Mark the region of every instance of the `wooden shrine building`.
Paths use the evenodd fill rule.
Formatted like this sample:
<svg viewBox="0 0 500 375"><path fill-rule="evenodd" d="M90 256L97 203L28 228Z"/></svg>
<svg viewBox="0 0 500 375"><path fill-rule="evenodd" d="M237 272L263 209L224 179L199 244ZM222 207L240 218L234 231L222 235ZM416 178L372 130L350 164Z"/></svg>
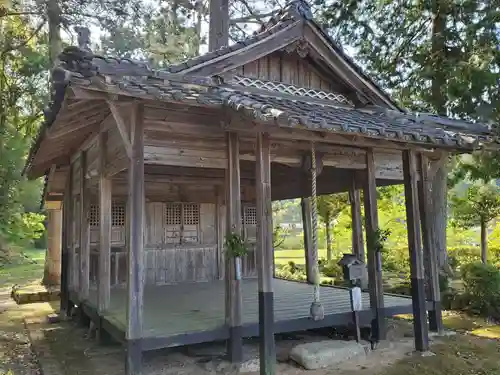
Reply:
<svg viewBox="0 0 500 375"><path fill-rule="evenodd" d="M382 293L381 255L369 243L366 249L370 292L365 294L361 322L373 323L375 337L385 338L384 318L399 313L415 313L416 349L427 350L427 310L433 329L439 329L441 320L435 249L431 246L432 220L428 213L431 179L450 153L467 153L496 142L488 126L404 111L354 64L313 20L307 3L295 0L252 37L160 71L152 69L144 62L99 56L80 47L66 47L52 73L53 99L44 124L30 154L25 173L31 178L46 176L45 200L62 202L63 217L62 274L62 310L77 305L98 327L102 336L108 334L127 346L127 374L140 374L141 352L158 348L227 339L230 359L240 361L243 337L262 335L261 368L272 371L275 333L346 324L351 318L348 291L333 287L321 287L320 296L325 316L318 321L309 317L313 285L273 279L271 201L350 191L353 210L353 251L364 259L363 239L378 231L376 186L404 183L405 189L413 300ZM239 279L234 259L226 257L223 248L225 233L240 233L254 246L243 260ZM303 210L309 241L314 240L310 200L305 199ZM310 280L318 254L307 244L306 255ZM364 191L365 228L368 235L362 236L360 190ZM429 276L429 293L424 292L424 262Z"/></svg>

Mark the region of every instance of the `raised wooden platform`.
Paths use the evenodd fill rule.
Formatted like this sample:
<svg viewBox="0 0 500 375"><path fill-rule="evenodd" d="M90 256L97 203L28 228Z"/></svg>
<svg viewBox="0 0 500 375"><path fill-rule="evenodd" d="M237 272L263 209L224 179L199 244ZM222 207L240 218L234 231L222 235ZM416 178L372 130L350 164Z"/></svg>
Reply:
<svg viewBox="0 0 500 375"><path fill-rule="evenodd" d="M228 331L224 324L224 280L203 283L191 283L150 287L146 288L144 296L144 332L143 349L146 350L227 339ZM335 287L321 286L321 301L325 309L325 319L317 322L309 319L309 309L313 296L313 288L310 284L274 279L275 307L275 332L289 332L329 326L344 325L350 323L352 318L348 290ZM111 308L102 318L102 324L116 339L123 340L126 320L126 290L122 288L113 288L111 294ZM257 279L247 279L242 282L243 308L243 331L245 337L258 336L258 320ZM404 313L412 313L412 299L403 296L385 295L385 316L391 316ZM98 318L95 311L97 294L95 290L91 292L89 300L83 303L84 309L90 317ZM369 323L372 317L369 307L369 295L363 292L363 306L367 308L360 313L360 321L365 324Z"/></svg>

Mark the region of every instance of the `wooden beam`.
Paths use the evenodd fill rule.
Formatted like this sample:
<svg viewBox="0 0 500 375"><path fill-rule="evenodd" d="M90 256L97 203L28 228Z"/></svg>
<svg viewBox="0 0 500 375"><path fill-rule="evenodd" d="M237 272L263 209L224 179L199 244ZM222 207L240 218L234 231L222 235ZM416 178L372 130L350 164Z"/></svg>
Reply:
<svg viewBox="0 0 500 375"><path fill-rule="evenodd" d="M104 173L106 165L107 133L101 133L99 140L99 225L99 240L98 293L98 300L97 305L99 314L103 314L109 307L110 303L110 280L111 232L111 210L112 188L112 182Z"/></svg>
<svg viewBox="0 0 500 375"><path fill-rule="evenodd" d="M225 272L224 271L225 266L224 253L224 224L223 220L224 216L222 212L223 206L223 202L224 186L215 186L216 204L216 217L215 215L216 223L216 232L217 254L218 276L219 280L223 280Z"/></svg>
<svg viewBox="0 0 500 375"><path fill-rule="evenodd" d="M301 208L303 231L304 249L305 253L306 275L308 283L313 284L314 282L314 274L312 252L312 241L311 237L312 231L311 215L311 211L310 196L305 198L301 198Z"/></svg>
<svg viewBox="0 0 500 375"><path fill-rule="evenodd" d="M132 156L129 170L128 223L129 227L128 256L127 308L127 325L126 330L127 348L126 375L140 375L142 371L142 355L141 340L143 332L143 301L145 277L144 272L144 233L145 227L144 220L145 204L144 181L144 137L143 114L144 109L142 104L137 104L132 112L131 131Z"/></svg>
<svg viewBox="0 0 500 375"><path fill-rule="evenodd" d="M260 353L260 373L267 375L274 375L276 366L276 358L274 334L274 297L272 285L273 277L273 234L272 213L271 190L271 172L270 143L268 134L257 134L256 154L257 158L256 164L257 232L257 259L259 294L259 321Z"/></svg>
<svg viewBox="0 0 500 375"><path fill-rule="evenodd" d="M242 310L241 279L241 263L236 258L226 259L226 323L229 327L228 355L232 362L241 362L243 354L242 331ZM234 133L228 133L227 138L227 151L228 155L227 182L226 191L227 193L226 206L227 211L226 215L227 223L226 230L227 234L232 232L242 236L241 205L240 169L239 154L239 142L238 135ZM238 266L240 272L236 272Z"/></svg>
<svg viewBox="0 0 500 375"><path fill-rule="evenodd" d="M429 347L426 306L422 247L420 227L419 204L418 198L417 181L416 158L415 153L411 150L403 151L404 188L405 192L406 211L410 260L411 282L411 287L413 314L415 345L417 351L427 351Z"/></svg>
<svg viewBox="0 0 500 375"><path fill-rule="evenodd" d="M378 217L376 183L374 157L372 149L368 149L366 155L366 183L364 192L365 223L367 242L367 255L370 303L373 316L372 325L372 335L377 341L385 339L386 335L386 325L384 315L384 301L382 279L381 254L374 246L373 239L376 238L376 234L379 228Z"/></svg>
<svg viewBox="0 0 500 375"><path fill-rule="evenodd" d="M444 328L442 318L441 295L439 281L439 267L438 267L436 250L433 246L432 240L433 236L433 229L430 218L432 201L431 198L429 175L429 165L427 157L419 153L418 158L418 168L421 177L418 182L418 195L420 214L420 219L422 231L424 270L425 280L428 288L427 299L432 301L434 309L429 312L429 330L436 332L442 332Z"/></svg>
<svg viewBox="0 0 500 375"><path fill-rule="evenodd" d="M87 169L87 152L85 151L81 153L80 180L80 256L80 300L83 301L89 298L89 275L90 253L90 225L89 221L90 209L90 203L88 187L88 183L85 176Z"/></svg>
<svg viewBox="0 0 500 375"><path fill-rule="evenodd" d="M113 116L124 146L128 157L131 158L132 152L132 147L129 135L129 130L124 118L122 115L123 108L120 108L113 100L108 100L108 104L111 112ZM134 106L131 108L135 108L138 106Z"/></svg>
<svg viewBox="0 0 500 375"><path fill-rule="evenodd" d="M72 184L72 189L70 192L70 200L71 202L69 216L70 220L69 233L70 233L69 240L69 245L70 253L68 270L69 268L69 290L75 292L79 291L76 289L79 276L79 273L76 262L76 247L77 233L76 218L78 213L76 211L76 198L74 182ZM73 168L71 169L71 173L70 178L74 181L75 170L73 162Z"/></svg>
<svg viewBox="0 0 500 375"><path fill-rule="evenodd" d="M349 192L349 196L351 208L352 230L352 253L360 260L365 262L365 255L364 246L362 225L361 204L361 198L360 191L356 185L355 176L353 176L351 186Z"/></svg>

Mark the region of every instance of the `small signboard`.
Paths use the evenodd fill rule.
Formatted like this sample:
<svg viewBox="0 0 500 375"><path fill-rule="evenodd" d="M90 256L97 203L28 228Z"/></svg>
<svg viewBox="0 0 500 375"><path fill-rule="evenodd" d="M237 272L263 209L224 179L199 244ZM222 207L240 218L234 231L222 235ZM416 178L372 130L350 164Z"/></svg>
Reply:
<svg viewBox="0 0 500 375"><path fill-rule="evenodd" d="M353 311L361 311L362 309L362 297L361 288L359 287L354 287L351 289L352 301L352 307Z"/></svg>

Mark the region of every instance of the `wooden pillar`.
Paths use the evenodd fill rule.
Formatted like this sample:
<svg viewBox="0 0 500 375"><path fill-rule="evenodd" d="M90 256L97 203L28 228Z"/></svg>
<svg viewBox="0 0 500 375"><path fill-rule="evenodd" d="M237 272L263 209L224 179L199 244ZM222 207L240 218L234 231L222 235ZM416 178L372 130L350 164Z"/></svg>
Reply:
<svg viewBox="0 0 500 375"><path fill-rule="evenodd" d="M111 231L111 206L112 190L111 179L105 175L107 143L107 132L102 132L99 138L99 257L98 272L99 276L98 281L98 301L97 305L99 314L101 314L109 308L110 300L110 277Z"/></svg>
<svg viewBox="0 0 500 375"><path fill-rule="evenodd" d="M69 177L71 180L71 188L69 192L68 219L68 263L67 267L68 273L68 290L70 294L75 291L75 261L76 257L75 236L76 233L75 216L74 175L75 173L73 163L71 163L70 173Z"/></svg>
<svg viewBox="0 0 500 375"><path fill-rule="evenodd" d="M62 216L61 201L53 201L51 202L46 202L47 212L47 242L48 248L47 255L50 259L45 262L48 264L47 275L47 280L44 279L45 283L49 285L60 285L61 278L62 236Z"/></svg>
<svg viewBox="0 0 500 375"><path fill-rule="evenodd" d="M61 284L60 288L61 296L61 314L63 315L70 316L71 312L71 307L69 295L69 263L70 265L69 243L70 213L71 207L72 171L72 166L71 164L68 172L63 204L63 219L62 242L61 267Z"/></svg>
<svg viewBox="0 0 500 375"><path fill-rule="evenodd" d="M142 352L141 341L143 334L143 299L145 279L144 268L144 232L145 228L144 221L145 200L144 179L144 140L143 117L144 110L142 104L136 104L133 109L131 129L132 157L130 163L129 174L128 217L128 267L127 290L127 325L126 330L127 350L126 375L140 375L142 371Z"/></svg>
<svg viewBox="0 0 500 375"><path fill-rule="evenodd" d="M373 317L372 324L372 334L376 341L385 339L386 335L386 327L384 313L384 296L383 294L381 256L380 252L373 246L372 241L379 228L378 221L377 198L374 157L372 149L368 149L366 153L366 184L364 192L365 225L367 241L367 261L369 285L370 303Z"/></svg>
<svg viewBox="0 0 500 375"><path fill-rule="evenodd" d="M432 242L433 234L433 229L430 216L432 211L430 207L433 203L431 199L430 185L428 173L428 161L425 155L419 153L418 160L418 169L421 177L418 183L418 195L422 233L423 246L424 274L427 285L427 290L426 297L433 302L433 310L429 312L429 330L437 332L443 332L442 311L439 278L438 256Z"/></svg>
<svg viewBox="0 0 500 375"><path fill-rule="evenodd" d="M256 161L256 179L257 221L257 259L259 290L259 325L260 347L260 373L263 375L275 375L276 359L274 333L274 312L273 277L273 235L272 214L271 191L271 167L269 134L257 134Z"/></svg>
<svg viewBox="0 0 500 375"><path fill-rule="evenodd" d="M411 289L413 310L415 346L417 351L426 351L429 349L426 306L422 246L420 228L419 206L417 184L416 158L414 150L405 150L403 153L403 166L404 182L408 236L408 241L410 257L411 283Z"/></svg>
<svg viewBox="0 0 500 375"><path fill-rule="evenodd" d="M351 208L352 226L352 253L361 261L365 262L365 255L363 241L362 221L361 208L361 201L360 190L357 189L356 186L355 178L353 177L349 192L349 196Z"/></svg>
<svg viewBox="0 0 500 375"><path fill-rule="evenodd" d="M222 209L223 207L223 189L220 185L215 187L216 203L215 207L216 211L215 215L216 231L217 255L218 279L223 281L225 272L224 271L225 266L224 257L224 226Z"/></svg>
<svg viewBox="0 0 500 375"><path fill-rule="evenodd" d="M313 284L314 282L314 262L312 256L312 241L311 237L312 233L312 227L311 208L310 197L305 198L301 198L301 209L302 215L303 233L304 247L305 253L306 275L308 283Z"/></svg>
<svg viewBox="0 0 500 375"><path fill-rule="evenodd" d="M228 324L230 336L228 343L228 353L229 357L232 362L240 362L242 359L242 310L241 282L241 265L237 265L235 258L230 259L226 258L226 324ZM227 182L226 190L227 194L226 205L227 211L226 216L227 222L226 233L232 232L242 235L241 208L240 185L239 139L237 133L228 133L227 139L228 161L228 166L226 178ZM240 272L236 273L236 267L240 267Z"/></svg>
<svg viewBox="0 0 500 375"><path fill-rule="evenodd" d="M90 200L88 194L88 183L86 178L87 166L87 154L85 150L81 155L80 192L80 284L80 300L82 301L88 299L89 293L89 275L90 253L90 225L89 221L90 207Z"/></svg>

